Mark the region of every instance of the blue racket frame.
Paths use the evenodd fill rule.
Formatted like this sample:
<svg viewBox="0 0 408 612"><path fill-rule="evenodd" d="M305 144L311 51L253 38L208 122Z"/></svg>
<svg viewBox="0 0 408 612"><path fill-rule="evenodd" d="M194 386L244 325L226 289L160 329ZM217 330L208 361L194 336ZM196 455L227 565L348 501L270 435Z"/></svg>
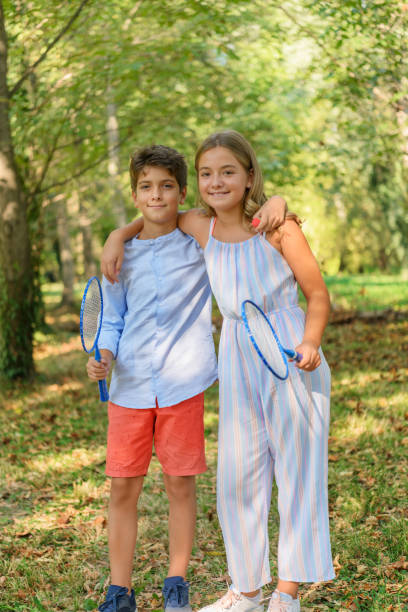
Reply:
<svg viewBox="0 0 408 612"><path fill-rule="evenodd" d="M89 279L85 288L82 300L80 314L80 334L82 345L86 353L91 353L95 350L95 357L96 361L101 362L101 357L100 352L97 344L101 329L103 317L103 298L102 287L99 278L94 276ZM83 334L83 316L86 300L88 290L90 286L96 280L100 294L101 302L101 308L99 318L99 325L92 348L88 350L86 347ZM106 379L98 381L100 401L104 402L109 400L109 396Z"/></svg>
<svg viewBox="0 0 408 612"><path fill-rule="evenodd" d="M302 358L302 355L291 349L284 348L281 344L277 335L269 319L260 307L251 300L243 300L241 307L241 313L244 323L246 329L252 343L257 353L266 367L278 378L281 380L286 380L289 375L289 369L287 356L299 362ZM260 313L267 323L274 337L286 367L285 375L283 377L274 370L264 356L255 339L252 333L245 310L245 304L250 304Z"/></svg>

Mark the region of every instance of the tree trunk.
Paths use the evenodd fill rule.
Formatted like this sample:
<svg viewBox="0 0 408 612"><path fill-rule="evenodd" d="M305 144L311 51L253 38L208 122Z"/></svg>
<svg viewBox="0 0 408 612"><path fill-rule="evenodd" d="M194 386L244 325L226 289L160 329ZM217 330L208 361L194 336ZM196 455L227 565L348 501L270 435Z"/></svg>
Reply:
<svg viewBox="0 0 408 612"><path fill-rule="evenodd" d="M27 206L26 199L18 173L14 155L9 118L9 107L10 101L7 83L7 39L5 30L3 6L0 1L0 374L8 378L27 377L33 373L33 329L35 310L31 249L27 216Z"/></svg>
<svg viewBox="0 0 408 612"><path fill-rule="evenodd" d="M407 184L406 180L408 177L408 97L405 97L403 107L397 114L398 123L401 131L403 142L403 153L402 170L404 183ZM408 238L407 233L408 225L407 221L408 217L408 199L407 192L405 189L405 204L404 208L406 213L403 219L400 220L400 227L402 239L402 243L404 251L402 260L401 271L403 280L408 281Z"/></svg>
<svg viewBox="0 0 408 612"><path fill-rule="evenodd" d="M74 261L72 244L69 227L69 220L65 196L58 196L55 200L57 223L57 233L58 237L61 267L61 276L63 284L63 291L61 303L66 306L72 307L75 303L74 298L75 265Z"/></svg>
<svg viewBox="0 0 408 612"><path fill-rule="evenodd" d="M119 133L118 122L116 112L116 106L112 98L112 90L110 85L108 85L107 92L107 131L109 158L108 163L108 171L112 194L112 208L115 219L118 226L122 226L126 224L126 210L124 200L119 181L119 170L120 166L119 155Z"/></svg>
<svg viewBox="0 0 408 612"><path fill-rule="evenodd" d="M93 239L91 223L88 207L85 205L83 197L79 189L76 193L79 211L79 223L81 234L81 243L85 278L88 279L97 274L97 267L95 261L93 249Z"/></svg>

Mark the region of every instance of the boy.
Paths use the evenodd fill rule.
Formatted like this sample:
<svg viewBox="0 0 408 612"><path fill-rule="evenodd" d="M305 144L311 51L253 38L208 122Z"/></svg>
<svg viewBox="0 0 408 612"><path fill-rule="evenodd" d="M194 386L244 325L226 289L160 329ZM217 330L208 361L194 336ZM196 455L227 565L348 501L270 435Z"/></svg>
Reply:
<svg viewBox="0 0 408 612"><path fill-rule="evenodd" d="M133 198L143 217L143 227L137 237L126 243L123 262L119 276L117 263L113 275L105 265L104 271L109 281L120 281L112 286L104 279L104 320L98 344L103 358L101 364L91 358L86 369L93 380L105 378L115 357L116 361L110 388L107 470L112 479L109 513L109 546L112 584L100 609L104 612L134 612L136 608L134 593L131 589L131 576L137 529L137 503L150 459L153 439L157 456L162 466L169 507L170 568L163 589L165 612L190 611L186 573L193 542L196 512L195 475L205 471L203 423L203 392L218 378L211 329L211 295L202 252L197 243L177 229L178 204L185 200L187 171L184 158L175 150L162 146L152 146L136 152L131 159L130 172ZM271 226L284 219L285 201L277 197L263 212L263 222Z"/></svg>
<svg viewBox="0 0 408 612"><path fill-rule="evenodd" d="M151 457L153 439L157 456L162 466L165 486L169 501L169 539L170 565L163 589L166 611L178 610L190 611L186 573L193 542L196 513L195 475L205 471L203 411L204 407L203 393L218 377L211 327L211 295L201 250L195 241L177 229L178 205L183 202L186 194L187 167L183 155L165 146L152 146L136 152L131 158L130 173L133 199L143 215L144 227L137 237L126 243L124 260L118 283L113 286L103 279L104 314L102 331L98 342L102 358L100 364L90 357L87 366L88 375L93 381L106 378L114 358L116 362L112 376L108 409L109 418L106 473L112 477L109 506L108 539L112 583L100 610L106 612L134 612L136 608L135 595L130 585L137 530L137 504Z"/></svg>

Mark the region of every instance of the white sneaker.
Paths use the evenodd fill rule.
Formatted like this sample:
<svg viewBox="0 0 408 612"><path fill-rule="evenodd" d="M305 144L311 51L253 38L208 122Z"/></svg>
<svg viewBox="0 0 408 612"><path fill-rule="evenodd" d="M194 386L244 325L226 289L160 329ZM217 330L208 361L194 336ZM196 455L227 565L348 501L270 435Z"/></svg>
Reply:
<svg viewBox="0 0 408 612"><path fill-rule="evenodd" d="M263 604L256 604L248 598L232 589L228 589L227 593L222 597L212 604L201 609L199 612L223 612L228 609L232 612L263 612L264 608Z"/></svg>
<svg viewBox="0 0 408 612"><path fill-rule="evenodd" d="M300 603L299 599L294 599L288 594L279 592L276 589L273 593L269 603L268 610L267 612L300 612Z"/></svg>

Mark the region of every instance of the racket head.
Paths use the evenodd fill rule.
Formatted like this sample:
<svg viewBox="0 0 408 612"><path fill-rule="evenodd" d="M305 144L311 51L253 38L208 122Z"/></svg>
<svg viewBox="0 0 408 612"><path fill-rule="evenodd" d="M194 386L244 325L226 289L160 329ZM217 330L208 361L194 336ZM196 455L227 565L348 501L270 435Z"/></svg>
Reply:
<svg viewBox="0 0 408 612"><path fill-rule="evenodd" d="M280 380L286 380L289 374L288 361L275 331L268 318L259 306L250 300L246 300L242 303L241 312L244 323L252 343L256 351L266 367Z"/></svg>
<svg viewBox="0 0 408 612"><path fill-rule="evenodd" d="M91 353L96 348L102 324L103 308L103 299L101 283L95 275L89 279L85 288L82 300L80 314L80 331L81 341L84 349L87 353Z"/></svg>

